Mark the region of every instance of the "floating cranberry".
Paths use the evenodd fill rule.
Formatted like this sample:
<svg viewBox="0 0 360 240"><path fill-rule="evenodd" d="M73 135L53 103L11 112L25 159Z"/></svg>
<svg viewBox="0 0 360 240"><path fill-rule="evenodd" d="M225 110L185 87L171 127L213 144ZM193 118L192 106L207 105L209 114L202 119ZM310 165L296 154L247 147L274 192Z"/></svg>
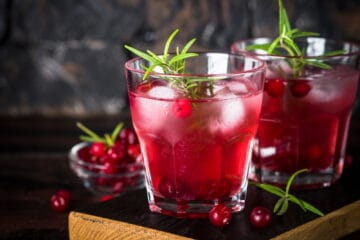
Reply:
<svg viewBox="0 0 360 240"><path fill-rule="evenodd" d="M285 86L283 81L279 79L271 79L266 81L264 88L268 95L269 95L275 98L282 96L284 92Z"/></svg>
<svg viewBox="0 0 360 240"><path fill-rule="evenodd" d="M224 226L229 224L231 220L232 215L231 213L231 209L229 208L224 204L218 204L211 209L209 213L209 219L212 224L218 227L224 227Z"/></svg>
<svg viewBox="0 0 360 240"><path fill-rule="evenodd" d="M271 214L269 210L267 208L263 207L255 207L251 212L250 217L250 221L252 225L258 228L262 228L268 226L271 220Z"/></svg>
<svg viewBox="0 0 360 240"><path fill-rule="evenodd" d="M192 106L190 100L186 99L176 99L172 107L172 110L175 116L179 118L185 118L189 116L192 112Z"/></svg>
<svg viewBox="0 0 360 240"><path fill-rule="evenodd" d="M290 90L293 96L300 98L305 96L310 92L311 88L311 87L307 81L303 80L303 81L300 80L292 83L291 82L290 89Z"/></svg>
<svg viewBox="0 0 360 240"><path fill-rule="evenodd" d="M90 153L95 156L99 157L105 154L106 150L106 144L102 142L94 142L93 144L92 142L90 149Z"/></svg>
<svg viewBox="0 0 360 240"><path fill-rule="evenodd" d="M52 209L57 212L64 212L68 209L69 205L69 201L66 201L65 197L57 194L56 194L51 197L50 204Z"/></svg>

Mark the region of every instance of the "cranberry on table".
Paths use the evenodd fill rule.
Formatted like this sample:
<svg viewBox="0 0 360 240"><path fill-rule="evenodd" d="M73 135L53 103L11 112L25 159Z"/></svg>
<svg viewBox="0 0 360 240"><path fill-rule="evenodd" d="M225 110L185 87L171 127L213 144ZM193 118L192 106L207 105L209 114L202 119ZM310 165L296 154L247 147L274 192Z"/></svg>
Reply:
<svg viewBox="0 0 360 240"><path fill-rule="evenodd" d="M267 208L263 207L259 206L261 207L255 207L251 212L250 217L250 221L252 225L258 228L262 228L268 226L271 220L271 213Z"/></svg>
<svg viewBox="0 0 360 240"><path fill-rule="evenodd" d="M65 195L54 194L51 198L50 200L50 204L52 209L57 212L63 212L67 211L67 210L69 206L69 200L68 198L67 200Z"/></svg>
<svg viewBox="0 0 360 240"><path fill-rule="evenodd" d="M71 194L69 190L65 189L61 189L57 191L56 195L61 196L68 202L70 202L71 196Z"/></svg>
<svg viewBox="0 0 360 240"><path fill-rule="evenodd" d="M232 216L231 209L229 208L224 204L218 204L211 209L209 213L209 219L211 223L215 226L219 227L223 227L229 224Z"/></svg>

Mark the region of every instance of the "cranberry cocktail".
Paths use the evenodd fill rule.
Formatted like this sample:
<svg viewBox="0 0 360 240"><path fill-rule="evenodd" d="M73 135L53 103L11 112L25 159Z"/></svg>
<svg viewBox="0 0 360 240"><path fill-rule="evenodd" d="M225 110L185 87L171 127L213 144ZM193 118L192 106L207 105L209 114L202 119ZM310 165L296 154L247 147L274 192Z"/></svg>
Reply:
<svg viewBox="0 0 360 240"><path fill-rule="evenodd" d="M128 83L129 98L133 124L139 138L145 164L146 182L150 209L155 212L159 212L179 217L204 217L214 205L221 203L225 204L234 211L240 211L244 206L247 183L249 163L253 144L253 140L257 130L263 92L263 83L265 67L263 62L249 56L220 53L200 53L196 57L187 60L186 65L189 72L185 74L165 74L161 72L153 72L144 80L144 71L139 67L148 63L142 59L132 59L125 64ZM174 78L184 80L196 84L196 90L191 93L182 91L178 86Z"/></svg>

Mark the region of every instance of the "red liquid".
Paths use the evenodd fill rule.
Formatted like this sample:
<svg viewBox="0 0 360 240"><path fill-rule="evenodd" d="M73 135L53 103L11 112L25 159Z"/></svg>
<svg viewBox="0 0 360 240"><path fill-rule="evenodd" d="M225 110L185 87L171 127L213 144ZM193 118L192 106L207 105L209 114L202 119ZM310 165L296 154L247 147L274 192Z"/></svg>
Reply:
<svg viewBox="0 0 360 240"><path fill-rule="evenodd" d="M290 174L300 169L307 168L313 173L326 173L340 175L342 170L341 160L344 156L347 133L357 86L358 73L346 67L338 66L327 72L319 70L311 74L311 78L290 80L278 78L283 84L284 88L282 93L277 96L272 96L265 90L275 78L266 78L264 97L258 133L258 138L253 157L254 166L261 171L278 172Z"/></svg>
<svg viewBox="0 0 360 240"><path fill-rule="evenodd" d="M171 91L161 95L169 99L150 97L149 93L156 84L145 83L137 87L137 92L130 92L130 103L133 123L138 135L144 157L147 173L147 181L151 186L156 199L169 199L176 202L199 201L222 201L240 192L246 181L252 142L257 130L258 120L262 98L262 92L242 94L230 92L213 97L199 100L187 99L191 104L191 113L184 115L174 114L175 99L185 97L171 95ZM168 90L165 85L162 90Z"/></svg>

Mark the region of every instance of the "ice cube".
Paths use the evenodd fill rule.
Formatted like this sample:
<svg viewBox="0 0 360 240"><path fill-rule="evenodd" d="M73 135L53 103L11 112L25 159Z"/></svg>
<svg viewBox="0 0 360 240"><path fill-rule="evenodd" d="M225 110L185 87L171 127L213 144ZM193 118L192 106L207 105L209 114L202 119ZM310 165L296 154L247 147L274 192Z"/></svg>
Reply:
<svg viewBox="0 0 360 240"><path fill-rule="evenodd" d="M243 103L241 99L242 98L236 97L238 98L233 98L225 100L221 103L221 111L219 115L219 120L221 132L223 132L223 134L227 134L233 131L237 128L244 122L245 118L245 111Z"/></svg>
<svg viewBox="0 0 360 240"><path fill-rule="evenodd" d="M177 96L177 92L173 88L165 86L156 86L154 87L153 87L149 90L148 95L151 97L161 99L173 99Z"/></svg>

